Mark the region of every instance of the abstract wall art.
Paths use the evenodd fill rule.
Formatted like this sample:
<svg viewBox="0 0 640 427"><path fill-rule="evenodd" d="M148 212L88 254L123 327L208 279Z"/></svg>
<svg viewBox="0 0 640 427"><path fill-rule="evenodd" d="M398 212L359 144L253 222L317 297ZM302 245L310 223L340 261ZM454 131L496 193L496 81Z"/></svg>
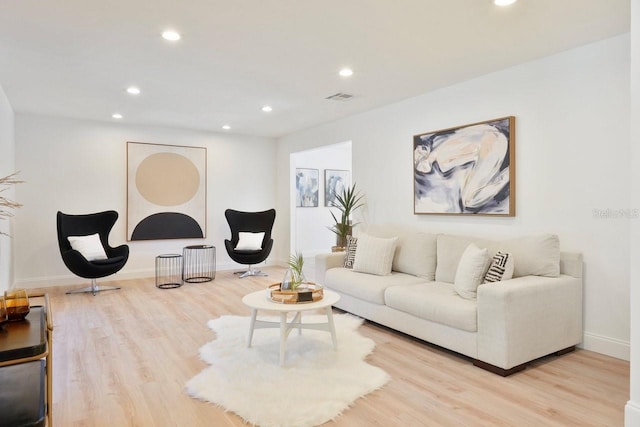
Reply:
<svg viewBox="0 0 640 427"><path fill-rule="evenodd" d="M501 118L417 135L413 136L414 198L414 214L421 214L515 216L515 116Z"/></svg>
<svg viewBox="0 0 640 427"><path fill-rule="evenodd" d="M188 238L206 238L206 148L133 142L127 142L127 239L131 241Z"/></svg>
<svg viewBox="0 0 640 427"><path fill-rule="evenodd" d="M318 169L297 168L295 180L296 184L296 207L318 207L319 189L319 173Z"/></svg>
<svg viewBox="0 0 640 427"><path fill-rule="evenodd" d="M325 191L324 195L325 201L324 206L329 207L336 206L336 195L341 195L345 189L350 186L350 172L347 170L335 170L327 169L325 172Z"/></svg>

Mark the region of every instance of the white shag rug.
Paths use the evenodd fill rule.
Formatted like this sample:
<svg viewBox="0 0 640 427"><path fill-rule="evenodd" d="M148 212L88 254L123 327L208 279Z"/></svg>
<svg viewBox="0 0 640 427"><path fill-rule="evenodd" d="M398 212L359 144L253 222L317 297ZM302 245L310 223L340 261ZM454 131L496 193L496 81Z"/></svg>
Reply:
<svg viewBox="0 0 640 427"><path fill-rule="evenodd" d="M193 397L214 403L241 416L246 422L263 427L303 427L320 425L336 417L361 397L383 386L390 378L386 372L365 362L364 358L374 350L374 341L359 334L357 330L362 323L362 319L346 314L334 315L338 349L334 350L329 332L315 330L291 331L287 341L285 366L279 366L279 329L255 329L252 348L246 348L250 317L224 316L209 321L208 326L216 332L216 339L200 348L200 357L211 366L202 371L187 383L187 391ZM326 317L322 315L302 315L303 322L326 322ZM276 317L259 319L277 321Z"/></svg>

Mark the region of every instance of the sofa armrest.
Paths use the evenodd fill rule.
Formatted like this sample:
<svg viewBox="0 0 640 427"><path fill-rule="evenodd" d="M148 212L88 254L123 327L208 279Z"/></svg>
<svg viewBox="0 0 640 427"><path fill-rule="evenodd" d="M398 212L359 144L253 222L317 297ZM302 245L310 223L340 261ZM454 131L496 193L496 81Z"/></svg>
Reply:
<svg viewBox="0 0 640 427"><path fill-rule="evenodd" d="M583 257L581 253L567 252L561 252L560 257L560 273L572 276L578 278L582 278L583 262Z"/></svg>
<svg viewBox="0 0 640 427"><path fill-rule="evenodd" d="M315 279L316 283L320 284L324 284L325 280L325 272L329 269L338 267L342 267L344 263L345 252L336 252L334 253L329 253L317 254L315 257Z"/></svg>
<svg viewBox="0 0 640 427"><path fill-rule="evenodd" d="M581 279L566 275L561 275L557 278L527 276L501 282L479 285L477 295L478 335L478 359L489 364L505 369L509 369L546 355L574 346L582 341L582 283Z"/></svg>

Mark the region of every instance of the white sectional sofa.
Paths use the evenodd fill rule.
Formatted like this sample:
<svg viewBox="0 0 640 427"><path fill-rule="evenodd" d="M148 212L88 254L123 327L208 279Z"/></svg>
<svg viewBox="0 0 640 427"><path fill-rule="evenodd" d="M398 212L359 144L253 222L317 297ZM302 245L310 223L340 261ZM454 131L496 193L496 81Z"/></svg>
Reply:
<svg viewBox="0 0 640 427"><path fill-rule="evenodd" d="M344 267L345 253L319 254L315 258L316 282L339 293L342 299L335 305L340 309L472 358L475 365L504 376L524 369L529 361L554 353L561 354L574 349L582 340L582 255L577 253L561 253L557 236L545 235L497 241L471 237L427 233L391 225L371 225L361 231L359 240L369 242L372 236L378 240L396 238L390 274L371 274ZM513 279L478 285L475 297L460 296L456 275L463 254L471 243L486 249L490 257L498 251L511 254L514 264ZM372 255L363 247L356 247L355 260ZM381 253L379 262L384 264Z"/></svg>

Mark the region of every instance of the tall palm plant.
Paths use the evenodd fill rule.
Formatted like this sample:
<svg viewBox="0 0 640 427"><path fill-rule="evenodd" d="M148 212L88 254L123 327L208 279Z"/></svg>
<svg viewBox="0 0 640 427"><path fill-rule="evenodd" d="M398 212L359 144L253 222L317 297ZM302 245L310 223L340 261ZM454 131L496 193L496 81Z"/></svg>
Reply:
<svg viewBox="0 0 640 427"><path fill-rule="evenodd" d="M344 188L342 192L338 194L334 194L335 200L335 206L340 212L340 220L332 211L330 212L335 223L335 224L328 228L337 235L336 246L345 248L347 236L351 235L353 225L350 218L353 212L364 205L363 196L356 188L355 182L352 186Z"/></svg>

